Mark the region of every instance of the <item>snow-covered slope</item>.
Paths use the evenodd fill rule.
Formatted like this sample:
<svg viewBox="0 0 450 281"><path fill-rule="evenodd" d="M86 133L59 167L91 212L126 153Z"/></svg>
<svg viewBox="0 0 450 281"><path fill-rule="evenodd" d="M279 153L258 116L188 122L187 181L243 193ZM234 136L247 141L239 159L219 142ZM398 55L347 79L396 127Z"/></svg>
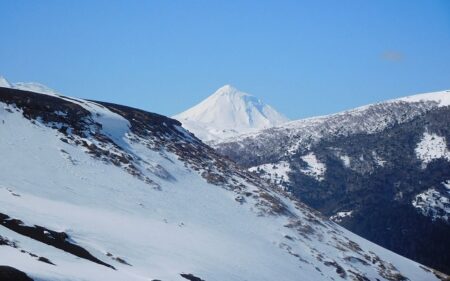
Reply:
<svg viewBox="0 0 450 281"><path fill-rule="evenodd" d="M450 90L445 91L435 92L420 94L414 95L398 99L396 99L388 101L389 102L396 102L400 101L411 102L430 102L430 101L438 103L438 106L442 107L443 106L450 106Z"/></svg>
<svg viewBox="0 0 450 281"><path fill-rule="evenodd" d="M232 162L223 158L180 126L180 122L159 115L124 106L1 88L0 93L0 172L0 264L17 268L36 280L146 280L179 281L304 280L438 280L433 271L360 238L321 216L287 194L239 168Z"/></svg>
<svg viewBox="0 0 450 281"><path fill-rule="evenodd" d="M210 141L220 139L255 130L268 128L285 123L288 119L271 107L252 95L242 92L229 85L225 85L219 89L212 95L195 106L173 117L181 122L183 126L195 134L196 136L205 141Z"/></svg>

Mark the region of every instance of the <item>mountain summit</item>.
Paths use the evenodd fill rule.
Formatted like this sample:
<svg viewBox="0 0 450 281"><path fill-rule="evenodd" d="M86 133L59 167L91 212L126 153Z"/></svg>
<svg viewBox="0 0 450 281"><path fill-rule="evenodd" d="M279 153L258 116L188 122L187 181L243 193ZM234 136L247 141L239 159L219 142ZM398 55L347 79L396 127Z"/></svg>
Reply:
<svg viewBox="0 0 450 281"><path fill-rule="evenodd" d="M6 78L0 75L0 87L7 88L16 89L25 91L29 91L53 96L58 96L59 94L58 92L40 83L34 82L19 82L13 83L9 82Z"/></svg>
<svg viewBox="0 0 450 281"><path fill-rule="evenodd" d="M242 92L230 85L225 85L217 90L216 92L195 106L173 117L181 122L185 128L187 128L198 137L205 141L211 141L228 137L255 130L269 128L286 122L289 120L270 106L264 103L259 99L247 93Z"/></svg>

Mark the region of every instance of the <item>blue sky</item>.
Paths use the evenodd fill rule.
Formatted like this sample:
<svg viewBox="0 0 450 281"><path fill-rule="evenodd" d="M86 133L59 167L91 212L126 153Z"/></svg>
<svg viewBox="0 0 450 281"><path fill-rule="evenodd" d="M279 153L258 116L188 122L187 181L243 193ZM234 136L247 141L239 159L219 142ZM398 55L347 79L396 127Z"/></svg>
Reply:
<svg viewBox="0 0 450 281"><path fill-rule="evenodd" d="M197 103L224 84L229 84L259 97L293 119L329 113L395 97L450 88L450 1L442 0L307 1L124 1L14 1L0 0L0 74L12 81L39 81L68 95L125 104L168 115L173 115Z"/></svg>

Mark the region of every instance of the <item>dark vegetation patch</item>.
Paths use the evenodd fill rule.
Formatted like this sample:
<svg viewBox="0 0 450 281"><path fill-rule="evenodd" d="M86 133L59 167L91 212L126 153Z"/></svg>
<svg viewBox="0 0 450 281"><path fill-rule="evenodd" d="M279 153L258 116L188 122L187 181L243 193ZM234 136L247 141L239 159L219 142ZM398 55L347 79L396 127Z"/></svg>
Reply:
<svg viewBox="0 0 450 281"><path fill-rule="evenodd" d="M347 275L345 269L341 266L335 261L325 261L324 264L325 266L334 267L335 267L336 271L336 272L340 277L345 279Z"/></svg>
<svg viewBox="0 0 450 281"><path fill-rule="evenodd" d="M108 252L106 255L112 259L122 264L130 266L132 265L130 264L124 259L120 257L118 257Z"/></svg>
<svg viewBox="0 0 450 281"><path fill-rule="evenodd" d="M18 246L16 242L12 241L7 238L0 235L0 246L9 246L14 248L18 248Z"/></svg>
<svg viewBox="0 0 450 281"><path fill-rule="evenodd" d="M24 223L20 220L11 218L4 214L0 213L0 224L5 227L15 232L28 237L35 240L62 250L73 255L110 268L115 269L114 267L98 259L91 254L85 249L75 244L71 243L68 235L64 232L57 232L44 227L35 225L31 226L24 225ZM44 260L41 261L45 262Z"/></svg>
<svg viewBox="0 0 450 281"><path fill-rule="evenodd" d="M7 238L0 235L0 246L7 246L20 250L21 253L26 254L34 258L37 258L37 260L43 262L53 265L56 265L53 263L48 259L44 257L39 257L39 256L35 254L20 248L18 244L14 241L12 241Z"/></svg>
<svg viewBox="0 0 450 281"><path fill-rule="evenodd" d="M179 275L183 276L182 277L188 280L193 281L206 281L202 279L193 275L194 274L185 274L183 273Z"/></svg>
<svg viewBox="0 0 450 281"><path fill-rule="evenodd" d="M38 260L39 261L49 264L54 265L56 265L52 262L47 258L43 257L39 257Z"/></svg>
<svg viewBox="0 0 450 281"><path fill-rule="evenodd" d="M378 268L378 273L384 278L390 281L405 281L409 280L409 279L401 274L394 265L383 260L374 253L370 251L372 262L372 264L376 265Z"/></svg>
<svg viewBox="0 0 450 281"><path fill-rule="evenodd" d="M351 275L352 279L355 281L371 281L370 279L363 275L359 273L352 270L348 270L348 271Z"/></svg>
<svg viewBox="0 0 450 281"><path fill-rule="evenodd" d="M34 280L27 276L27 274L19 270L9 266L0 265L0 280L3 281L32 281Z"/></svg>
<svg viewBox="0 0 450 281"><path fill-rule="evenodd" d="M38 120L40 117L44 123L62 123L66 126L61 127L60 131L66 132L69 126L74 134L79 135L83 135L86 128L89 124L90 113L79 105L56 97L40 94L32 92L6 88L0 88L0 101L9 105L13 105L22 110L25 118L32 120ZM56 112L65 112L64 116Z"/></svg>

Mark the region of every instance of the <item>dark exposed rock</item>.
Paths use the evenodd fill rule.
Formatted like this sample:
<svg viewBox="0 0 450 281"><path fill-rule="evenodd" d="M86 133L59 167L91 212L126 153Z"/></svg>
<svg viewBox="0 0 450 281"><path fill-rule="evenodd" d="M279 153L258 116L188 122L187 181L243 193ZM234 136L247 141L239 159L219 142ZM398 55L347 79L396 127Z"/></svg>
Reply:
<svg viewBox="0 0 450 281"><path fill-rule="evenodd" d="M346 278L347 275L345 269L341 266L335 261L329 262L331 261L326 261L325 260L324 265L329 266L335 267L336 269L336 273L342 278Z"/></svg>
<svg viewBox="0 0 450 281"><path fill-rule="evenodd" d="M122 264L124 264L130 266L132 265L130 264L124 259L120 257L115 256L112 254L108 252L106 255L112 259Z"/></svg>
<svg viewBox="0 0 450 281"><path fill-rule="evenodd" d="M17 243L6 238L0 235L0 246L8 246L16 249L20 249L20 251L21 253L30 255L31 257L36 258L38 259L36 260L43 262L53 265L56 265L53 263L48 259L44 257L37 257L39 256L35 254L20 248L18 244Z"/></svg>
<svg viewBox="0 0 450 281"><path fill-rule="evenodd" d="M363 275L357 272L350 270L347 271L350 273L352 280L357 281L370 281L370 279Z"/></svg>
<svg viewBox="0 0 450 281"><path fill-rule="evenodd" d="M14 248L18 248L17 244L15 242L8 239L7 238L0 235L0 246L5 245L5 246L9 246Z"/></svg>
<svg viewBox="0 0 450 281"><path fill-rule="evenodd" d="M47 258L43 257L39 257L38 260L39 261L53 265L56 265L52 262Z"/></svg>
<svg viewBox="0 0 450 281"><path fill-rule="evenodd" d="M0 265L0 280L3 281L32 281L34 280L29 277L23 272L14 268L13 267Z"/></svg>
<svg viewBox="0 0 450 281"><path fill-rule="evenodd" d="M69 241L69 237L66 233L62 232L57 232L44 227L35 225L31 226L24 225L23 222L17 219L10 218L10 217L0 212L0 224L5 227L22 235L62 250L76 256L93 262L99 264L115 269L114 267L98 259L91 254L85 249L78 245L74 244Z"/></svg>
<svg viewBox="0 0 450 281"><path fill-rule="evenodd" d="M180 274L182 277L188 280L193 281L206 281L202 279L193 275L194 274Z"/></svg>

